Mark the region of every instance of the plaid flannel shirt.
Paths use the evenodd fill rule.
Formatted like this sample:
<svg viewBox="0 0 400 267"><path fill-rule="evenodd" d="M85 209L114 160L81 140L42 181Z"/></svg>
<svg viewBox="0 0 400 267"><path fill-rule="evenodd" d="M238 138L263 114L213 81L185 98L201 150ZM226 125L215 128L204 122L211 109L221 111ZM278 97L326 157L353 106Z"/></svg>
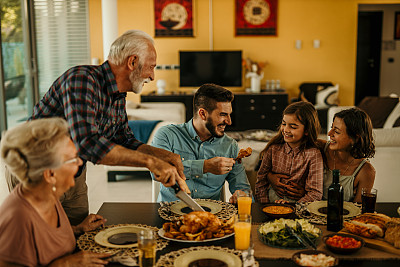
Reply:
<svg viewBox="0 0 400 267"><path fill-rule="evenodd" d="M77 148L79 156L84 160L96 163L102 159L116 144L135 150L143 143L137 140L128 125L128 121L125 107L126 105L126 93L119 93L114 75L111 70L110 66L107 61L99 66L91 66L89 65L73 67L60 76L52 85L48 91L35 107L31 119L47 117L63 117L68 123L71 137Z"/></svg>
<svg viewBox="0 0 400 267"><path fill-rule="evenodd" d="M298 201L301 202L314 201L321 200L323 191L323 159L320 151L316 148L301 149L298 147L293 149L286 143L272 145L264 155L260 168L257 174L257 179L255 187L255 196L257 201L263 203L269 202L268 193L269 187L271 186L267 176L268 172L284 174L289 176L289 178L281 180L282 183L287 184L291 182L305 187L306 194Z"/></svg>

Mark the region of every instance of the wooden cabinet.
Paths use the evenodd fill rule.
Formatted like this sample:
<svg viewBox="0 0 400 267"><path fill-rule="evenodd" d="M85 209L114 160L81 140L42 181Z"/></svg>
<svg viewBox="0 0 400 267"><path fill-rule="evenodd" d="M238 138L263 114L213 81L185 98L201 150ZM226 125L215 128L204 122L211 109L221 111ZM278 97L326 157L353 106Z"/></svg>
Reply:
<svg viewBox="0 0 400 267"><path fill-rule="evenodd" d="M252 129L265 129L276 130L281 120L282 114L283 111L288 104L288 96L286 93L274 92L268 92L264 93L255 94L239 93L235 93L235 98L232 104L233 109L232 118L232 125L227 128L228 131L240 131ZM186 120L192 119L193 115L192 105L193 99L193 94L176 94L172 95L141 95L141 102L181 102L185 104L186 108Z"/></svg>
<svg viewBox="0 0 400 267"><path fill-rule="evenodd" d="M233 104L232 125L231 130L238 131L253 129L265 129L276 130L281 120L283 110L285 109L288 104L288 95L285 93L272 93L248 94L235 94L235 98Z"/></svg>

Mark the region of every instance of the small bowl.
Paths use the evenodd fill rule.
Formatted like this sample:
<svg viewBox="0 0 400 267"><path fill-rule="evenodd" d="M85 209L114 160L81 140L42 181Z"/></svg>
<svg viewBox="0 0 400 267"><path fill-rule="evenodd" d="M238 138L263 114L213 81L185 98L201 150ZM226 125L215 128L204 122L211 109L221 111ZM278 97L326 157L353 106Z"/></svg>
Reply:
<svg viewBox="0 0 400 267"><path fill-rule="evenodd" d="M313 255L323 254L327 256L333 257L335 259L333 265L328 265L331 266L338 266L339 264L339 259L337 258L332 254L331 253L318 250L302 250L304 251L300 251L294 254L293 253L292 260L297 266L309 266L307 265L301 265L296 261L300 258L300 254Z"/></svg>
<svg viewBox="0 0 400 267"><path fill-rule="evenodd" d="M262 207L262 211L269 217L274 219L285 218L289 218L293 217L293 216L295 212L295 207L292 206L287 204L273 203L268 203L270 204L266 204ZM275 214L277 213L270 213L264 210L266 207L270 207L273 206L286 207L291 209L291 212L289 213Z"/></svg>
<svg viewBox="0 0 400 267"><path fill-rule="evenodd" d="M365 244L365 241L360 237L354 235L339 233L331 233L333 234L329 234L323 237L323 241L328 249L334 253L341 254L352 254L356 252L362 248ZM343 237L349 237L361 242L361 244L359 247L355 248L343 248L332 246L326 243L327 239L330 237L335 236L335 235Z"/></svg>

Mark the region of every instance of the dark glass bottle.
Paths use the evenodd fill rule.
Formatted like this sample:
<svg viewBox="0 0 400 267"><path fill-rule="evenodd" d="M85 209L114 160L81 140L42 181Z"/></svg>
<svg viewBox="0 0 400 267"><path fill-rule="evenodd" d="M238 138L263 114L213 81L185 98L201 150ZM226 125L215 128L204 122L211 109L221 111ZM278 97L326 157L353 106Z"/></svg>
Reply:
<svg viewBox="0 0 400 267"><path fill-rule="evenodd" d="M341 230L343 227L343 187L339 182L339 178L340 174L339 170L333 170L333 179L332 184L328 187L327 216L327 230L336 232Z"/></svg>

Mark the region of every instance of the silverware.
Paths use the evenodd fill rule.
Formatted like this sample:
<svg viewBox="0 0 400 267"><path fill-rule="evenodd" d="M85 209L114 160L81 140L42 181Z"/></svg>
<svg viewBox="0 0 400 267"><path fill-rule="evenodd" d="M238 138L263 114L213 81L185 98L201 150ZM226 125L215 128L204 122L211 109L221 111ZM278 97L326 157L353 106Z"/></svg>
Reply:
<svg viewBox="0 0 400 267"><path fill-rule="evenodd" d="M300 231L300 232L304 238L307 243L311 245L314 250L318 249L317 248L315 244L309 239L307 235L304 234L302 228L301 224L297 221L296 224L297 230Z"/></svg>
<svg viewBox="0 0 400 267"><path fill-rule="evenodd" d="M176 197L177 197L180 199L189 206L192 210L197 211L205 211L202 207L189 196L186 192L182 191L178 185L179 184L176 184L171 187L174 189Z"/></svg>
<svg viewBox="0 0 400 267"><path fill-rule="evenodd" d="M312 239L311 241L308 236L305 234L303 232L301 224L297 221L296 224L297 230L299 230L302 235L307 243L311 245L315 251L317 248L316 246L313 241L312 243Z"/></svg>
<svg viewBox="0 0 400 267"><path fill-rule="evenodd" d="M296 234L294 230L286 224L285 225L286 228L290 234L297 238L297 240L307 248L309 249L312 248L309 244L305 241L297 234Z"/></svg>

